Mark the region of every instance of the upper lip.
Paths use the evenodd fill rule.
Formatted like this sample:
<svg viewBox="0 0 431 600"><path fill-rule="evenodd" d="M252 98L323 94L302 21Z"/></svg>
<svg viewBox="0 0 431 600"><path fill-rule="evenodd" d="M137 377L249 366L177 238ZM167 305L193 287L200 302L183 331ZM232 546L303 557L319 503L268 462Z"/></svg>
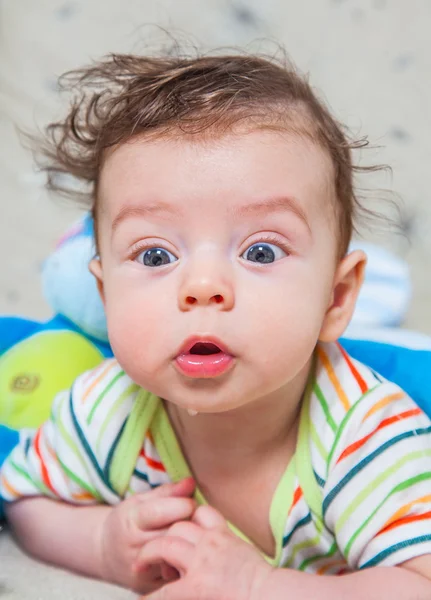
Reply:
<svg viewBox="0 0 431 600"><path fill-rule="evenodd" d="M180 349L177 354L177 356L190 353L191 349L197 344L211 344L219 348L221 352L232 356L232 353L226 345L217 338L213 336L200 336L196 335L186 339L186 341L182 345Z"/></svg>

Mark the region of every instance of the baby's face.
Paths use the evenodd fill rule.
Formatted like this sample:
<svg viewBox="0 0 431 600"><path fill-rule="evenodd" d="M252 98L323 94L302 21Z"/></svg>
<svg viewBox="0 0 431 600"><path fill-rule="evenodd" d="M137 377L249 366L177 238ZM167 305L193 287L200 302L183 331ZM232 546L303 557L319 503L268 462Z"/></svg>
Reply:
<svg viewBox="0 0 431 600"><path fill-rule="evenodd" d="M155 140L136 139L116 149L105 161L100 182L99 232L103 289L110 339L116 357L127 373L141 386L176 404L203 412L218 412L237 407L280 391L284 393L307 369L327 310L332 300L337 247L332 167L329 160L319 147L302 138L269 131L259 131L232 135L209 142L187 138Z"/></svg>

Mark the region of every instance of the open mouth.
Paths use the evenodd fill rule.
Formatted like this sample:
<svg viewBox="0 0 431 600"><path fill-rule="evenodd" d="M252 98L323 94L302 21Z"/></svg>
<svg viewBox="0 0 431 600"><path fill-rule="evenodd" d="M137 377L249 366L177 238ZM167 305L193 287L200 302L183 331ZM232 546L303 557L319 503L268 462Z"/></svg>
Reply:
<svg viewBox="0 0 431 600"><path fill-rule="evenodd" d="M207 356L221 353L222 351L216 344L208 342L198 342L193 345L189 350L189 354Z"/></svg>
<svg viewBox="0 0 431 600"><path fill-rule="evenodd" d="M175 359L175 365L183 375L192 378L212 378L220 376L230 370L235 365L235 358L224 344L215 338L203 338L191 337L183 345Z"/></svg>

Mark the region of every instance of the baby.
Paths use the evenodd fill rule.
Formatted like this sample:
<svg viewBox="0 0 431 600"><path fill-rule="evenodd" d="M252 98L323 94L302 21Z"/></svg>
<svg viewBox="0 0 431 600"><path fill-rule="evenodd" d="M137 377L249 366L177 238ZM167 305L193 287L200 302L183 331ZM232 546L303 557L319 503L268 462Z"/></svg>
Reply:
<svg viewBox="0 0 431 600"><path fill-rule="evenodd" d="M155 600L414 599L431 599L431 421L402 390L348 355L337 341L349 323L362 282L366 259L362 251L347 253L355 215L361 207L354 190L351 147L340 126L292 67L252 56L211 56L185 59L115 55L68 76L77 95L66 120L52 124L44 150L51 187L65 191L67 173L89 185L89 197L95 221L97 254L90 266L105 306L109 335L115 357L77 379L72 388L55 398L51 419L36 432L28 432L5 463L0 484L10 525L23 548L42 560L127 587Z"/></svg>

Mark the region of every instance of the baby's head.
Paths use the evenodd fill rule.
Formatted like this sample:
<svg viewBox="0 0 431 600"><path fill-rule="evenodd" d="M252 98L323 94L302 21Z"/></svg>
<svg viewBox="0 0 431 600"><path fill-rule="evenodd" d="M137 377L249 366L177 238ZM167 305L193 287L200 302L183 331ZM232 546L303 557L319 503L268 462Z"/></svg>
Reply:
<svg viewBox="0 0 431 600"><path fill-rule="evenodd" d="M363 275L365 256L359 251L346 255L359 205L354 191L351 147L340 126L293 68L253 56L210 56L199 58L152 58L116 55L69 76L78 95L66 120L50 125L51 143L45 149L52 188L60 189L58 173L68 173L90 185L90 201L95 221L98 255L91 266L105 304L110 340L119 363L139 385L181 406L209 412L225 411L279 393L301 393L317 341L334 341L342 334L351 317Z"/></svg>

